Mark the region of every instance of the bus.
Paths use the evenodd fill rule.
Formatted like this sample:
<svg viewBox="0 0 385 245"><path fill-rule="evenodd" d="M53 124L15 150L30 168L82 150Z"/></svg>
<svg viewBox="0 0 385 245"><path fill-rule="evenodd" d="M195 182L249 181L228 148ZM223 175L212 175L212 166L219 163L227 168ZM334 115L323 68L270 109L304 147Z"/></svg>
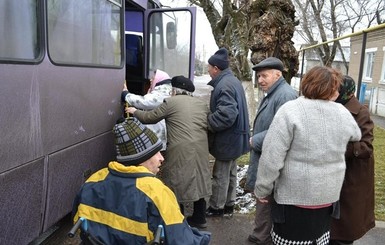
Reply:
<svg viewBox="0 0 385 245"><path fill-rule="evenodd" d="M52 230L60 220L71 212L73 200L80 187L91 174L101 168L106 167L108 162L116 158L112 129L117 119L123 115L123 108L120 101L120 95L125 81L130 92L144 95L149 85L149 79L156 69L165 70L170 76L183 75L193 80L196 12L195 7L177 8L165 8L157 0L0 0L0 101L0 201L0 244L28 244Z"/></svg>

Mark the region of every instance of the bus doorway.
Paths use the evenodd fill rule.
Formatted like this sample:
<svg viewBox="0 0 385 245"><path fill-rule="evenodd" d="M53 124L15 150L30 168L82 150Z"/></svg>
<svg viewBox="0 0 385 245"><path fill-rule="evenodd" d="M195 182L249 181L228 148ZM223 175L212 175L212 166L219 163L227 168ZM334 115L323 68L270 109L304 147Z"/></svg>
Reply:
<svg viewBox="0 0 385 245"><path fill-rule="evenodd" d="M150 85L150 79L157 69L167 72L170 76L183 75L193 80L194 78L195 54L195 32L196 8L179 8L173 9L167 8L158 8L144 9L136 8L132 5L127 5L125 11L125 47L126 55L125 59L126 71L125 79L128 90L132 93L142 95L146 94Z"/></svg>

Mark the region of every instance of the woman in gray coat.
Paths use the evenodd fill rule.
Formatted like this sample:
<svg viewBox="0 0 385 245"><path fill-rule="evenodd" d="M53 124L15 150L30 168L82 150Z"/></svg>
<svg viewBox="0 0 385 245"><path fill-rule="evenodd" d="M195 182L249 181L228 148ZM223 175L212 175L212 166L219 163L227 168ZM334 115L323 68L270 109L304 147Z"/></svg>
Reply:
<svg viewBox="0 0 385 245"><path fill-rule="evenodd" d="M209 166L209 157L207 133L207 117L209 110L208 105L202 100L192 97L192 93L195 89L194 85L189 79L182 76L172 77L172 96L168 98L158 107L150 111L143 111L137 110L133 107L128 107L125 112L133 114L136 117L144 124L155 123L163 119L166 121L167 133L167 145L165 161L162 168L162 179L174 192L181 207L183 214L183 203L194 202L194 210L192 216L187 218L189 224L198 228L207 228L205 213L206 207L205 197L211 196L211 174Z"/></svg>

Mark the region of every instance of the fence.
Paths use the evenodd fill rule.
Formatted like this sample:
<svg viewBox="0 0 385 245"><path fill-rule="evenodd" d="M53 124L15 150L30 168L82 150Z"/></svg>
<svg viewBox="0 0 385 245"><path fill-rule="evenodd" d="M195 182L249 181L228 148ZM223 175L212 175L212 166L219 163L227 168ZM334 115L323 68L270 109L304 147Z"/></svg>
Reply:
<svg viewBox="0 0 385 245"><path fill-rule="evenodd" d="M360 102L368 106L371 112L381 116L385 116L385 23L383 24L372 27L331 40L317 44L305 47L300 49L302 59L300 63L300 78L291 82L295 88L299 88L302 77L305 72L305 64L312 63L307 61L308 53L326 44L339 41L343 39L350 38L350 48L349 69L342 72L351 76L357 83L356 95ZM320 58L318 63L321 64Z"/></svg>

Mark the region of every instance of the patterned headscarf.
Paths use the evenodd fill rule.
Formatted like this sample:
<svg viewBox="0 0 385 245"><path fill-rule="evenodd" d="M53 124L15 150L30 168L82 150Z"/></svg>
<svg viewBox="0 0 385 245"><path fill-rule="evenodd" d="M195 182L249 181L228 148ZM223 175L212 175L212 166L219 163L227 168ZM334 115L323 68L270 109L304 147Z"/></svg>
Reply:
<svg viewBox="0 0 385 245"><path fill-rule="evenodd" d="M335 102L340 103L344 105L354 96L355 91L356 87L355 82L350 76L346 75L345 75L339 89L339 95Z"/></svg>

